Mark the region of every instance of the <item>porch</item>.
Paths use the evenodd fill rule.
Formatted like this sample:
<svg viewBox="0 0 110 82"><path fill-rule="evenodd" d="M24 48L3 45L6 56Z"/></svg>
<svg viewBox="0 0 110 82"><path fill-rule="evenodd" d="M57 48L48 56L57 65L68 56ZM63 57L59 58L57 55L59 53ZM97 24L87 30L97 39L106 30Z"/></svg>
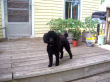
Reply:
<svg viewBox="0 0 110 82"><path fill-rule="evenodd" d="M2 81L6 81L10 82L14 81L15 82L63 82L72 80L77 79L88 76L103 72L108 71L110 70L110 46L108 45L91 47L87 47L85 43L80 43L80 46L76 47L72 47L72 44L71 46L71 50L73 54L73 59L70 60L68 55L67 52L64 52L64 58L60 60L60 65L56 67L57 66L50 67L49 69L48 64L48 58L46 50L46 44L44 44L42 38L34 38L30 39L23 39L4 41L0 42L0 82Z"/></svg>

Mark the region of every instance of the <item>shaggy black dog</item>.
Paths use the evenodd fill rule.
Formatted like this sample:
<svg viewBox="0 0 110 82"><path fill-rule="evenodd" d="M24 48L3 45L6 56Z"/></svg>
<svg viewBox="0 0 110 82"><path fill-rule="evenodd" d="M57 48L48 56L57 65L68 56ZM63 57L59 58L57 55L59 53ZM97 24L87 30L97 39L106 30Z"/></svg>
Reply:
<svg viewBox="0 0 110 82"><path fill-rule="evenodd" d="M56 66L60 65L59 64L59 56L60 52L61 54L60 58L63 58L63 49L64 47L69 54L71 60L72 58L72 53L71 52L69 43L67 39L66 40L67 34L65 34L65 37L59 37L56 32L52 31L48 31L50 32L44 34L43 38L44 42L48 44L47 46L47 50L49 59L49 65L47 66L51 67L53 63L53 54L55 54L56 58Z"/></svg>

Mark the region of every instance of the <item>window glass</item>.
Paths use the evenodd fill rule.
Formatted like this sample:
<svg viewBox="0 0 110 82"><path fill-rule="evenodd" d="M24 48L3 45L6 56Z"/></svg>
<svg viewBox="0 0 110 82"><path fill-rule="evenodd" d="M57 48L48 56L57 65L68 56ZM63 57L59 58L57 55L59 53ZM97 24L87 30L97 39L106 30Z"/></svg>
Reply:
<svg viewBox="0 0 110 82"><path fill-rule="evenodd" d="M69 18L78 19L78 12L79 0L67 0L65 3L65 18L68 19Z"/></svg>
<svg viewBox="0 0 110 82"><path fill-rule="evenodd" d="M66 18L71 18L71 3L70 2L66 2L66 13L65 11L66 17L64 18L68 19Z"/></svg>
<svg viewBox="0 0 110 82"><path fill-rule="evenodd" d="M74 6L72 6L72 18L74 19L78 19L78 5Z"/></svg>

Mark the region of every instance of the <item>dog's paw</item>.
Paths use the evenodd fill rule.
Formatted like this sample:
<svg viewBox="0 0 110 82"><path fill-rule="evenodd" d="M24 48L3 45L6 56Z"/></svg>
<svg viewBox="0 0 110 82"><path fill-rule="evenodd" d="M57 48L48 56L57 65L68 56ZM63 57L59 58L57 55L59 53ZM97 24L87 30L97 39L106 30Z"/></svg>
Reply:
<svg viewBox="0 0 110 82"><path fill-rule="evenodd" d="M60 59L64 58L62 57L61 55Z"/></svg>
<svg viewBox="0 0 110 82"><path fill-rule="evenodd" d="M59 66L59 64L56 64L56 66Z"/></svg>
<svg viewBox="0 0 110 82"><path fill-rule="evenodd" d="M48 65L48 67L52 67L52 65Z"/></svg>
<svg viewBox="0 0 110 82"><path fill-rule="evenodd" d="M72 57L69 58L72 59Z"/></svg>

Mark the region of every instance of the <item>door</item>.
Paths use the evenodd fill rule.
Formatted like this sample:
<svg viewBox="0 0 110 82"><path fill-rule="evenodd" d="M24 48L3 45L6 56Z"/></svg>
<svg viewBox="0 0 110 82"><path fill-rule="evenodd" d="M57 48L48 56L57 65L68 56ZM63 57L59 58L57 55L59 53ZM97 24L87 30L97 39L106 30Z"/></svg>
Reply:
<svg viewBox="0 0 110 82"><path fill-rule="evenodd" d="M6 19L5 17L6 21L5 19L6 25L6 30L7 38L15 38L26 37L30 37L32 34L31 19L31 0L4 0L5 6L5 13Z"/></svg>

